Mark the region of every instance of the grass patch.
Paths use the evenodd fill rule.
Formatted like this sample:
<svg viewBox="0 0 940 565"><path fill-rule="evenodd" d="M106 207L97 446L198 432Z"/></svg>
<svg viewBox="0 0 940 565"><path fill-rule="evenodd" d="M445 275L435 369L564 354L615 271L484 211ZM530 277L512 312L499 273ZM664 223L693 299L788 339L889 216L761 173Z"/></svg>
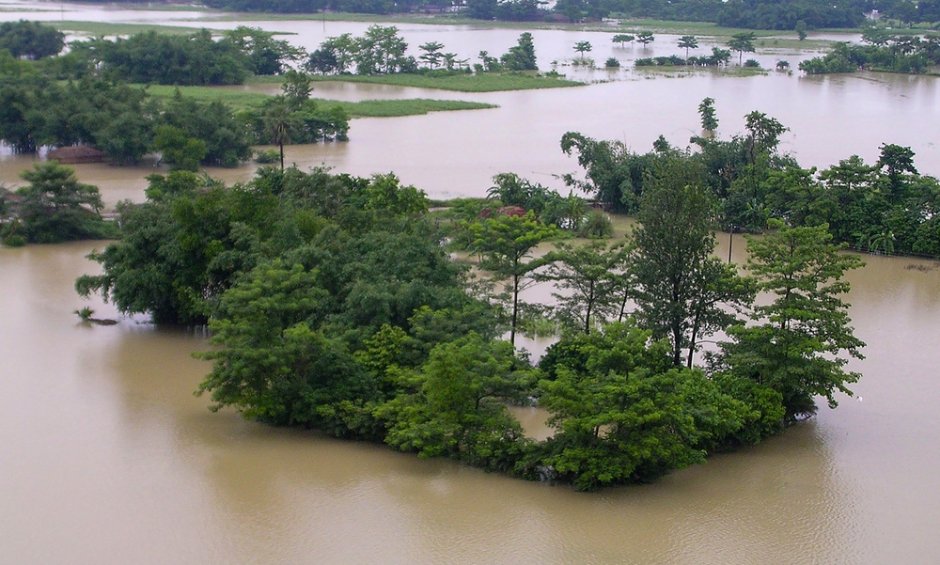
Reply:
<svg viewBox="0 0 940 565"><path fill-rule="evenodd" d="M585 83L570 80L527 74L501 73L461 74L442 76L415 74L367 75L334 75L313 77L315 81L336 81L400 86L466 92L489 92L536 89L581 86Z"/></svg>
<svg viewBox="0 0 940 565"><path fill-rule="evenodd" d="M370 100L353 102L324 99L315 99L318 104L325 107L341 106L352 118L379 117L400 117L426 114L430 112L486 109L498 107L491 104L467 101L418 99L392 100ZM204 101L212 101L219 100L237 109L245 109L258 106L271 96L263 93L240 90L236 87L179 86L182 95ZM168 98L174 95L177 87L165 85L152 85L147 88L148 93L159 98Z"/></svg>
<svg viewBox="0 0 940 565"><path fill-rule="evenodd" d="M493 104L465 101L423 99L385 100L370 100L355 102L350 102L322 99L314 99L323 106L341 106L352 118L367 117L399 117L417 115L423 115L431 112L488 109L499 107Z"/></svg>
<svg viewBox="0 0 940 565"><path fill-rule="evenodd" d="M153 24L137 24L82 21L50 21L43 23L62 31L87 34L94 36L106 36L129 35L153 31L161 34L176 35L188 35L198 32L200 28L181 26L176 26ZM215 29L203 26L204 28L217 35L225 33L226 29ZM273 31L273 35L297 35L293 32Z"/></svg>
<svg viewBox="0 0 940 565"><path fill-rule="evenodd" d="M632 67L633 70L639 72L664 78L682 78L694 75L710 74L714 76L739 77L764 76L768 74L771 69L756 67L745 67L736 65L721 68L707 67L663 66L636 66Z"/></svg>
<svg viewBox="0 0 940 565"><path fill-rule="evenodd" d="M197 28L181 26L174 26L151 24L134 24L82 21L51 21L43 23L62 31L81 33L97 36L129 35L153 31L163 34L183 35L198 32ZM220 33L225 30L209 30L215 33Z"/></svg>
<svg viewBox="0 0 940 565"><path fill-rule="evenodd" d="M236 86L186 86L158 85L148 85L145 90L151 95L158 98L168 98L173 97L177 88L183 96L192 98L202 101L221 101L237 109L244 109L262 104L270 95L263 93L244 90Z"/></svg>

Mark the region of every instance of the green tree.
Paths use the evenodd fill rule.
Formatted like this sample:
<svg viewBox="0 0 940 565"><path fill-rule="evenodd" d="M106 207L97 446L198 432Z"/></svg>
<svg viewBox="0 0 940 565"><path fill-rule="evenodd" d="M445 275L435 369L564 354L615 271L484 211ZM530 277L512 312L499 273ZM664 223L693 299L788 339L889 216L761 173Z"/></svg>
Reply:
<svg viewBox="0 0 940 565"><path fill-rule="evenodd" d="M528 383L514 368L516 362L511 345L505 342L486 341L474 332L454 342L438 344L430 353L428 360L412 378L404 377L415 391L411 394L398 397L379 409L380 416L391 420L385 443L404 451L416 451L420 457L446 456L498 470L509 470L521 451L517 446L522 443L523 435L518 421L509 414L504 401L518 398Z"/></svg>
<svg viewBox="0 0 940 565"><path fill-rule="evenodd" d="M756 163L759 155L770 155L774 153L779 143L780 136L789 129L774 118L768 116L762 112L752 111L745 116L745 126L747 133L745 141L747 147L750 164Z"/></svg>
<svg viewBox="0 0 940 565"><path fill-rule="evenodd" d="M588 41L578 41L573 49L579 53L582 61L584 60L584 53L592 51L592 44Z"/></svg>
<svg viewBox="0 0 940 565"><path fill-rule="evenodd" d="M407 44L399 34L398 28L394 26L383 26L375 24L369 27L364 35L356 40L355 60L358 74L387 74L399 72L406 61Z"/></svg>
<svg viewBox="0 0 940 565"><path fill-rule="evenodd" d="M642 31L637 34L636 41L640 42L645 47L650 43L655 40L654 34L649 31Z"/></svg>
<svg viewBox="0 0 940 565"><path fill-rule="evenodd" d="M275 40L273 33L264 31L258 28L240 26L226 33L223 41L232 43L248 60L252 72L257 75L278 75L290 68L290 64L300 62L306 55L303 49L292 46L289 42L282 40Z"/></svg>
<svg viewBox="0 0 940 565"><path fill-rule="evenodd" d="M531 211L522 216L499 215L470 225L472 239L471 250L481 257L480 267L492 273L497 280L505 281L505 300L508 304L510 323L510 343L514 345L516 333L519 324L520 300L520 293L534 282L531 272L545 264L544 258L532 258L532 251L541 242L556 235L556 230L539 222Z"/></svg>
<svg viewBox="0 0 940 565"><path fill-rule="evenodd" d="M807 23L803 20L798 20L795 25L794 30L798 36L798 40L801 41L805 40L807 36Z"/></svg>
<svg viewBox="0 0 940 565"><path fill-rule="evenodd" d="M636 280L635 300L638 308L637 317L641 326L652 330L655 337L671 339L673 364L680 365L683 361L682 352L687 349L686 364L691 368L694 354L702 337L723 329L735 320L734 311L749 304L754 296L749 284L737 277L733 267L725 265L711 255L715 245L713 230L716 219L716 205L708 190L701 186L702 170L693 162L672 158L655 168L652 188L644 194L638 218L640 225L634 232L635 252L632 269Z"/></svg>
<svg viewBox="0 0 940 565"><path fill-rule="evenodd" d="M30 242L46 243L113 236L113 230L102 219L100 214L103 204L97 187L79 182L73 170L53 161L34 165L34 169L25 171L20 176L29 184L15 191L20 200L16 206L16 215L20 224L17 233Z"/></svg>
<svg viewBox="0 0 940 565"><path fill-rule="evenodd" d="M56 55L64 48L64 34L52 27L37 22L21 20L17 22L3 22L0 26L0 50L6 49L15 57L25 57L29 59L39 59Z"/></svg>
<svg viewBox="0 0 940 565"><path fill-rule="evenodd" d="M749 240L750 257L747 268L759 281L759 288L773 297L773 302L755 308L753 326L735 326L728 331L734 341L722 345L723 362L732 374L774 389L782 395L787 423L815 412L814 395L826 396L830 407L837 406L836 391L852 394L847 386L859 379L858 373L845 370L846 356L862 359L863 342L854 336L847 311L848 305L841 299L851 288L844 278L846 271L862 266L862 261L856 256L842 253L841 248L833 243L827 226L789 227L777 222L775 231L762 238Z"/></svg>
<svg viewBox="0 0 940 565"><path fill-rule="evenodd" d="M624 43L631 42L635 40L635 36L630 34L616 34L612 36L612 42L620 44L620 47L624 47Z"/></svg>
<svg viewBox="0 0 940 565"><path fill-rule="evenodd" d="M703 461L707 451L741 428L748 412L744 404L724 394L700 371L670 366L668 343L651 341L651 334L628 324L612 324L600 332L565 337L549 351L541 366L552 378L540 381L541 403L552 415L549 422L556 430L555 435L542 446L543 463L580 490L591 490L612 484L649 481L669 471Z"/></svg>
<svg viewBox="0 0 940 565"><path fill-rule="evenodd" d="M200 394L211 391L214 410L230 405L250 418L281 425L323 425L319 412L326 406L351 398L355 390L366 386L364 371L357 365L342 339L324 334L318 327L327 313L329 294L319 281L317 272L297 264L290 266L278 261L258 267L223 296L217 316L211 322L213 341L219 348L203 355L214 362L213 369L197 389Z"/></svg>
<svg viewBox="0 0 940 565"><path fill-rule="evenodd" d="M743 33L734 34L728 44L728 46L731 50L739 53L739 66L743 59L743 52L755 52L754 42L756 38L754 32L741 32Z"/></svg>
<svg viewBox="0 0 940 565"><path fill-rule="evenodd" d="M706 132L714 133L718 127L718 122L715 107L715 99L706 96L701 102L698 107L698 111L700 116L702 129Z"/></svg>
<svg viewBox="0 0 940 565"><path fill-rule="evenodd" d="M584 245L575 246L562 242L556 244L556 249L547 256L551 263L542 274L537 276L538 280L552 281L558 291L552 294L556 302L556 315L564 325L588 333L594 328L607 322L617 315L625 289L625 278L620 272L626 260L627 250L623 244L610 246L601 241L592 241Z"/></svg>
<svg viewBox="0 0 940 565"><path fill-rule="evenodd" d="M442 55L441 51L444 47L444 44L439 42L428 42L419 46L419 49L424 53L418 58L427 64L428 68L433 69L437 67L441 64Z"/></svg>
<svg viewBox="0 0 940 565"><path fill-rule="evenodd" d="M288 102L288 104L292 110L296 110L302 107L309 99L313 89L311 77L303 72L292 69L284 73L284 81L282 85L282 94Z"/></svg>
<svg viewBox="0 0 940 565"><path fill-rule="evenodd" d="M680 48L684 48L686 51L686 64L688 64L689 54L689 49L697 49L699 45L696 37L692 35L686 35L679 38L678 45Z"/></svg>
<svg viewBox="0 0 940 565"><path fill-rule="evenodd" d="M198 169L199 163L206 157L206 144L201 140L189 137L179 128L169 125L163 125L156 128L154 139L154 147L162 156L161 160L171 165L172 170L183 170L194 171Z"/></svg>
<svg viewBox="0 0 940 565"><path fill-rule="evenodd" d="M274 144L278 146L280 167L283 172L284 169L284 145L290 143L293 131L297 128L294 116L290 109L286 99L279 99L267 106L262 117L264 128L268 137Z"/></svg>
<svg viewBox="0 0 940 565"><path fill-rule="evenodd" d="M519 37L516 45L510 48L500 59L503 66L508 70L513 71L538 70L533 37L530 32L523 32Z"/></svg>

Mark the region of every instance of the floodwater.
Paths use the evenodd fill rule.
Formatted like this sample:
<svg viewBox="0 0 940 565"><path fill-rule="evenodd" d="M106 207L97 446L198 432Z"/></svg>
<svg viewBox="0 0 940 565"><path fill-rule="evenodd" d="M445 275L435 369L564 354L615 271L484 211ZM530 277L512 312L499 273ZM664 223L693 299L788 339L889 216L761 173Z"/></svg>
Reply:
<svg viewBox="0 0 940 565"><path fill-rule="evenodd" d="M304 169L324 165L360 176L395 171L405 182L426 190L433 198L482 194L498 172L513 172L555 188L563 188L559 175L579 171L575 158L562 154L559 141L565 132L576 131L597 139L618 139L637 152L647 152L660 134L677 147L688 147L690 137L699 133L698 104L705 96L716 99L720 135L729 136L743 132L744 114L754 110L765 112L791 129L781 137L781 149L794 156L805 166L827 167L856 153L869 161L876 161L882 142L912 147L920 172L940 175L940 106L940 84L937 77L870 74L812 77L769 71L766 75L741 77L734 73L703 70L639 71L631 63L637 58L685 53L676 46L676 36L660 35L647 49L637 45L621 48L610 41L610 33L561 30L532 30L541 69L553 69L590 84L585 87L496 93L458 93L435 90L386 86L325 83L315 84L314 97L347 100L386 98L426 98L475 100L499 105L496 109L434 113L426 116L353 120L349 142L287 147L286 159ZM38 19L169 24L225 30L243 24L292 33L283 38L312 50L327 36L364 33L368 23L305 21L236 21L214 12L111 10L83 4L0 1L0 21L30 16ZM420 43L439 40L460 57L476 61L479 50L500 55L515 43L519 30L412 24L398 24L414 55ZM139 167L76 166L80 180L99 186L109 207L121 199L143 200L144 175L154 171L151 162ZM601 65L609 57L618 58L625 66L619 71L587 70L569 65L577 56L573 44L584 39L595 45L590 55ZM32 166L33 156L15 156L0 148L0 182L15 186L23 169ZM795 68L798 61L816 54L783 49L763 49L752 55L768 68L784 58ZM250 164L234 169L209 169L209 173L230 182L250 180L256 165ZM714 43L702 37L699 55L708 52ZM32 11L12 11L15 5Z"/></svg>
<svg viewBox="0 0 940 565"><path fill-rule="evenodd" d="M332 440L313 433L272 428L244 421L234 412L209 413L208 400L191 394L209 367L190 354L208 347L204 334L190 330L156 328L140 318L124 319L99 299L84 302L72 290L73 278L96 269L84 256L105 241L0 250L0 424L0 563L839 563L928 563L940 556L940 450L937 369L940 364L940 263L866 255L867 267L850 274L852 317L857 335L868 343L865 360L849 365L864 374L857 395L757 447L711 458L706 464L669 475L655 484L580 494L565 488L514 480L440 460L424 461L377 446ZM705 74L686 78L619 81L576 89L465 96L501 104L497 110L354 122L351 143L291 149L287 156L305 167L324 161L359 174L392 170L435 195L482 194L490 174L509 169L545 182L575 167L556 147L561 133L572 128L596 137L618 138L644 150L660 131L677 142L695 129L697 101L709 94L718 100L723 132L738 131L744 111L762 108L793 128L784 143L807 164L824 164L856 152L873 159L882 140L914 146L922 172L940 173L936 149L937 79L881 76L814 79L783 76L732 78ZM81 179L101 185L107 202L142 198L144 168L98 166L78 167ZM175 18L178 12L105 11L65 4L63 20L74 10L99 18ZM100 327L81 323L72 311L86 305L120 324ZM9 183L30 160L6 154L0 161L0 177ZM538 410L515 411L533 433L545 433ZM247 168L221 171L229 181L251 176ZM48 14L58 18L59 3L35 3ZM744 241L735 236L734 259L743 261ZM22 16L5 10L10 2L0 4L0 19ZM721 236L717 253L725 257L728 236ZM535 351L545 342L528 342Z"/></svg>

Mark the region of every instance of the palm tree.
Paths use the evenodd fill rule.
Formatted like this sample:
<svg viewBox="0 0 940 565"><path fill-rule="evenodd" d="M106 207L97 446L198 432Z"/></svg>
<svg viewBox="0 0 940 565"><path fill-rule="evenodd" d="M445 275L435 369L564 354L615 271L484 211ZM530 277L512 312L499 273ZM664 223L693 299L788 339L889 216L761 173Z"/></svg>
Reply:
<svg viewBox="0 0 940 565"><path fill-rule="evenodd" d="M686 65L688 65L689 53L689 49L693 49L698 48L698 43L696 37L692 35L681 36L677 45L681 48L685 48L686 52Z"/></svg>
<svg viewBox="0 0 940 565"><path fill-rule="evenodd" d="M584 59L584 53L592 51L592 46L590 42L586 41L580 41L575 44L574 50L580 53L582 62Z"/></svg>
<svg viewBox="0 0 940 565"><path fill-rule="evenodd" d="M286 100L281 97L277 97L265 110L263 116L264 128L271 143L278 145L279 151L280 169L284 171L284 144L289 143L291 134L293 117Z"/></svg>
<svg viewBox="0 0 940 565"><path fill-rule="evenodd" d="M886 230L882 232L874 235L870 238L868 243L869 251L876 254L893 254L895 237L891 230Z"/></svg>

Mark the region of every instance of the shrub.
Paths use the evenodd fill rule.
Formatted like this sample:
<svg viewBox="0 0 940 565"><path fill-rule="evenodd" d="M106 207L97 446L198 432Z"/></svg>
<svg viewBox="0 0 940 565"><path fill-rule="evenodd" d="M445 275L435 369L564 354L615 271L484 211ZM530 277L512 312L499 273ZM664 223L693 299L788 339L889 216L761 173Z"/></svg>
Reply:
<svg viewBox="0 0 940 565"><path fill-rule="evenodd" d="M280 154L278 150L272 149L260 151L255 154L254 161L259 164L271 164L279 162Z"/></svg>

